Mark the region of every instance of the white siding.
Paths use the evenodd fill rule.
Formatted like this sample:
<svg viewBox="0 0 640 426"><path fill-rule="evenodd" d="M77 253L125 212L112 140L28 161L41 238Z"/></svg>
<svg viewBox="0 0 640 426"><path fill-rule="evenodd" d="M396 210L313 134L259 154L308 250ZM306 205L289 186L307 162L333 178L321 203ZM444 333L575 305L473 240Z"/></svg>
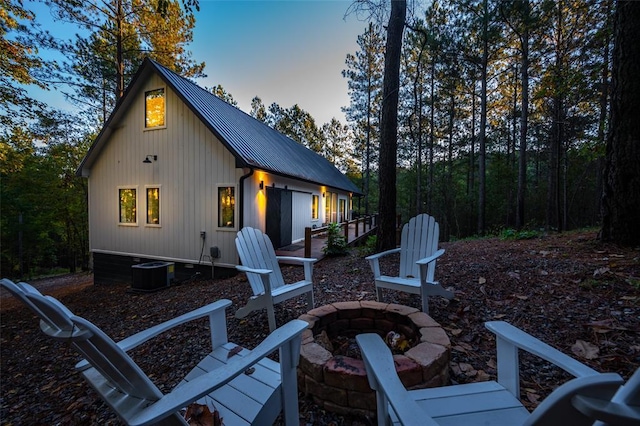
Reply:
<svg viewBox="0 0 640 426"><path fill-rule="evenodd" d="M265 218L266 208L266 187L274 185L279 188L286 188L292 191L292 242L298 242L304 240L304 227L322 226L324 215L326 198L321 195L327 191L326 187L279 176L260 171L256 171L245 183L245 198L248 202L245 206L244 226L251 226L260 229L264 232L266 228ZM319 219L312 219L312 195L317 195L319 199ZM339 193L340 199L346 199L348 208L349 193L332 190ZM258 188L261 180L265 189L261 190Z"/></svg>
<svg viewBox="0 0 640 426"><path fill-rule="evenodd" d="M234 168L235 160L229 152L172 91L167 88L159 77L153 76L137 96L107 143L90 172L90 234L92 250L178 260L195 263L209 263L209 246L219 246L223 257L216 263L234 265L237 261L234 243L235 231L216 230L216 211L217 207L216 188L219 183L237 183L243 171ZM164 86L166 93L166 128L144 131L144 91ZM119 186L137 186L138 226L118 226L118 191ZM146 227L146 204L145 185L160 185L160 227ZM150 164L141 163L146 155L157 155L158 159ZM200 235L202 229L206 232L204 251Z"/></svg>
<svg viewBox="0 0 640 426"><path fill-rule="evenodd" d="M224 146L159 77L154 74L141 89L122 118L90 170L89 179L90 242L92 250L108 253L171 260L181 262L210 264L209 247L218 246L222 256L215 265L232 266L238 262L234 241L240 222L240 213L236 212L236 229L218 229L217 224L217 185L233 184L236 188L236 207L244 206L243 225L265 230L266 191L258 189L261 180L265 187L273 185L293 191L292 241L304 240L304 228L312 225L320 226L324 217L325 187L269 174L258 170L244 181L244 203L240 202L240 178L251 171L236 168L234 158ZM144 130L144 91L165 87L166 96L166 127L154 130ZM118 187L137 187L138 226L123 226L118 224L119 209ZM160 186L160 226L146 226L146 201L145 186L156 185ZM311 220L312 194L319 195L319 220ZM157 155L157 160L148 165L142 162L147 155ZM207 232L204 246L200 236L201 230ZM348 197L347 193L340 193L341 197Z"/></svg>

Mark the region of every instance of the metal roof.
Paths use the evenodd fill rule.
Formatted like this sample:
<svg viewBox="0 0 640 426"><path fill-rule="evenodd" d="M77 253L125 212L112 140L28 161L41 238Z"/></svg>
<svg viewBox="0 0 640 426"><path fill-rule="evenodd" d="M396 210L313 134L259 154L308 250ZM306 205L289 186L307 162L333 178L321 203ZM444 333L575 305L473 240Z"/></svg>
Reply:
<svg viewBox="0 0 640 426"><path fill-rule="evenodd" d="M189 107L230 151L242 165L326 186L351 192L357 195L361 193L357 186L352 182L329 161L325 158L219 98L211 93L152 60L146 58L127 91L125 98L132 92L137 93L131 88L150 74L148 68L155 70ZM110 122L117 119L125 105L132 101L123 99L110 118L107 124L94 143L95 146L103 137L106 128L110 127ZM79 169L79 174L85 166L86 157ZM93 145L87 156L91 155L95 147Z"/></svg>

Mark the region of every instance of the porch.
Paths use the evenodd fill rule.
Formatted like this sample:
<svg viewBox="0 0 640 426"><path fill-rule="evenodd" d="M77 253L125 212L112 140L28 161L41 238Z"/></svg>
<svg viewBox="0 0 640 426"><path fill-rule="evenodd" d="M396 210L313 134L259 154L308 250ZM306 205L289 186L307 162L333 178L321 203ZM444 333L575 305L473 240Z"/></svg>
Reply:
<svg viewBox="0 0 640 426"><path fill-rule="evenodd" d="M327 237L327 225L313 229L309 227L305 228L305 240L275 250L278 256L284 256L303 257L320 259L324 257L323 248L325 246ZM378 220L378 214L361 217L350 221L344 222L340 224L346 238L348 246L354 246L359 242L365 240L369 235L373 235L377 232Z"/></svg>

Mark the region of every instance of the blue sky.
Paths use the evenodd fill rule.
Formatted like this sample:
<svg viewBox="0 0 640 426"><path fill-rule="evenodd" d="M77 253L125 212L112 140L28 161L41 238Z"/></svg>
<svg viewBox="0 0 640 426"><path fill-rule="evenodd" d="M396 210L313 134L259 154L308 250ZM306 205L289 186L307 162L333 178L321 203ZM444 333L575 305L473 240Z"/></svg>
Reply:
<svg viewBox="0 0 640 426"><path fill-rule="evenodd" d="M192 43L188 46L194 60L205 62L207 78L198 79L198 85L210 87L220 84L233 96L242 110L249 112L252 97L259 96L267 107L274 101L284 108L297 104L313 116L318 127L334 118L346 122L340 107L349 105L347 81L340 73L345 67L346 54L357 52L357 36L364 32L367 24L354 15L344 16L351 2L342 0L200 0L200 11L195 12L196 22ZM79 30L75 28L71 32L68 24L54 23L44 4L27 1L25 5L37 13L37 20L59 38L69 37ZM32 88L35 97L59 108L73 110L73 106L67 103L58 91L45 92Z"/></svg>
<svg viewBox="0 0 640 426"><path fill-rule="evenodd" d="M196 26L191 47L194 58L205 61L207 78L199 81L199 85L210 86L221 84L234 98L242 110L249 111L251 99L258 95L267 107L274 102L285 108L297 104L311 114L319 126L335 117L344 122L344 116L340 108L349 104L347 81L341 74L347 53L355 53L358 47L356 41L358 35L364 32L367 23L358 20L355 15L344 16L351 1L325 0L272 1L268 0L238 1L200 0L200 11L196 13Z"/></svg>

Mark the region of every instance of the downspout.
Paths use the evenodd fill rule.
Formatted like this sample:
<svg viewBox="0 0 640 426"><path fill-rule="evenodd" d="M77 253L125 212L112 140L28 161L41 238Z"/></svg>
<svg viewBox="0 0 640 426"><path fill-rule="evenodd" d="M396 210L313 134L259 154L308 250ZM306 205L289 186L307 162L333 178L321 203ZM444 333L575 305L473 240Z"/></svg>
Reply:
<svg viewBox="0 0 640 426"><path fill-rule="evenodd" d="M249 168L250 172L240 177L239 182L239 198L240 202L239 219L239 231L244 227L244 182L247 178L251 177L254 173L254 168Z"/></svg>

